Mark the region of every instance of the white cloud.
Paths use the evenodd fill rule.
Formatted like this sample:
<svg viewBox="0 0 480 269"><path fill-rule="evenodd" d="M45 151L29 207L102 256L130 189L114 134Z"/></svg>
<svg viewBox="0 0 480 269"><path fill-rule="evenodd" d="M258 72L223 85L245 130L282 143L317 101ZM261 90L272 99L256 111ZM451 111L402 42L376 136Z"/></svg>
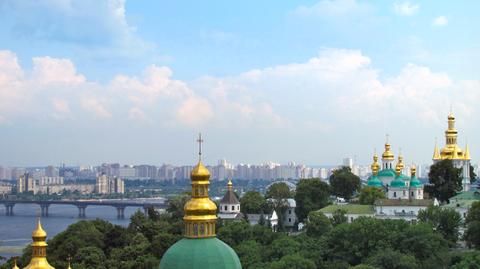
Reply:
<svg viewBox="0 0 480 269"><path fill-rule="evenodd" d="M52 113L52 117L56 119L65 119L70 117L71 113L70 107L67 101L63 99L57 98L52 98L52 100L51 100L54 111L54 113Z"/></svg>
<svg viewBox="0 0 480 269"><path fill-rule="evenodd" d="M398 3L394 3L394 8L395 12L399 15L406 16L410 16L414 15L419 11L420 7L418 4L413 4L408 1L404 1L406 2Z"/></svg>
<svg viewBox="0 0 480 269"><path fill-rule="evenodd" d="M448 23L448 19L444 16L440 16L436 17L432 22L432 25L435 26L446 26Z"/></svg>
<svg viewBox="0 0 480 269"><path fill-rule="evenodd" d="M79 84L85 82L85 76L78 74L74 65L70 60L66 59L59 59L53 58L46 56L48 57L37 57L33 58L33 64L32 79L39 83L46 84L54 83L73 84Z"/></svg>
<svg viewBox="0 0 480 269"><path fill-rule="evenodd" d="M101 101L94 97L87 97L83 99L82 98L81 103L82 107L96 116L102 118L108 118L112 117L112 114L106 109L104 105Z"/></svg>
<svg viewBox="0 0 480 269"><path fill-rule="evenodd" d="M294 15L305 17L312 16L330 17L333 18L335 17L356 14L367 14L370 10L369 6L363 3L360 3L355 0L322 0L311 6L300 6L296 8L293 12Z"/></svg>
<svg viewBox="0 0 480 269"><path fill-rule="evenodd" d="M182 102L176 112L176 119L180 122L186 125L191 127L196 128L204 126L204 124L212 119L214 115L213 111L208 100L198 97L191 97L186 100Z"/></svg>

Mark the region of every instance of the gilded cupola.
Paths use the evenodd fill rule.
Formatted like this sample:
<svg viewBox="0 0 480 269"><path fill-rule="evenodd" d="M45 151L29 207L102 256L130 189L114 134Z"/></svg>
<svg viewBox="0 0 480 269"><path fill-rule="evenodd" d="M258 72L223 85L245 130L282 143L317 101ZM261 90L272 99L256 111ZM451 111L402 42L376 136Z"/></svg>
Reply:
<svg viewBox="0 0 480 269"><path fill-rule="evenodd" d="M32 257L30 263L23 269L55 269L47 262L47 255L46 251L47 245L46 241L47 235L41 224L40 218L38 218L36 227L32 234L33 243L31 244L32 248Z"/></svg>
<svg viewBox="0 0 480 269"><path fill-rule="evenodd" d="M391 146L387 137L387 140L385 144L385 150L382 155L382 160L388 160L393 161L394 159L394 155L392 151L391 150Z"/></svg>
<svg viewBox="0 0 480 269"><path fill-rule="evenodd" d="M197 165L192 170L191 175L192 197L185 205L184 210L185 214L184 218L185 228L185 236L188 238L195 238L212 237L216 235L215 230L217 206L209 197L209 184L210 174L207 168L203 164L201 160L201 146L203 141L200 134L198 141L199 145L199 160Z"/></svg>
<svg viewBox="0 0 480 269"><path fill-rule="evenodd" d="M371 166L372 173L373 175L377 175L379 170L380 170L380 166L378 162L378 156L375 152L373 158L373 162Z"/></svg>

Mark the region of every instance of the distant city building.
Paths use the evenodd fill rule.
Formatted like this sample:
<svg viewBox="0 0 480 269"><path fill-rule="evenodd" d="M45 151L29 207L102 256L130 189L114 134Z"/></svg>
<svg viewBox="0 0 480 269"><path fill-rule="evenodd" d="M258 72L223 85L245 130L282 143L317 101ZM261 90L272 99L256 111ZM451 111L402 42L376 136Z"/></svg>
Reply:
<svg viewBox="0 0 480 269"><path fill-rule="evenodd" d="M62 177L57 176L53 177L47 176L43 176L45 177L41 177L38 181L38 185L42 186L47 185L60 185L64 184L64 178Z"/></svg>
<svg viewBox="0 0 480 269"><path fill-rule="evenodd" d="M95 192L99 194L114 194L112 193L123 194L125 191L124 182L121 178L117 177L108 177L107 175L103 174L99 176L98 176L96 181L95 188Z"/></svg>
<svg viewBox="0 0 480 269"><path fill-rule="evenodd" d="M22 174L24 175L19 176L19 177L17 180L17 192L20 193L31 192L34 194L36 194L36 190L35 188L36 182L30 174L26 173Z"/></svg>

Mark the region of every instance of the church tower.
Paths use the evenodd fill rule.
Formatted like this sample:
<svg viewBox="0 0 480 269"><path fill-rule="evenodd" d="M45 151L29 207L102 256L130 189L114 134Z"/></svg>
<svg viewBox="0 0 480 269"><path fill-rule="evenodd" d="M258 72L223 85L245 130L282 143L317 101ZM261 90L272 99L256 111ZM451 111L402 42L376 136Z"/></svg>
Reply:
<svg viewBox="0 0 480 269"><path fill-rule="evenodd" d="M215 227L217 218L216 214L217 210L217 206L209 197L209 184L210 174L207 168L203 164L201 160L201 147L203 140L199 134L199 160L196 166L192 169L191 176L192 194L191 198L185 205L184 209L185 215L183 219L185 227L184 238L176 243L167 250L162 258L159 269L242 269L241 264L237 255L233 249L222 241L216 238L216 232Z"/></svg>
<svg viewBox="0 0 480 269"><path fill-rule="evenodd" d="M46 249L47 245L46 241L47 235L41 224L40 218L38 218L37 223L37 227L32 233L33 244L31 244L32 248L32 257L30 263L23 269L56 269L50 265L47 260L47 256Z"/></svg>
<svg viewBox="0 0 480 269"><path fill-rule="evenodd" d="M390 170L394 168L393 164L394 160L394 155L392 151L391 150L391 146L388 140L388 136L387 135L387 140L385 144L385 150L382 155L382 169L385 170Z"/></svg>

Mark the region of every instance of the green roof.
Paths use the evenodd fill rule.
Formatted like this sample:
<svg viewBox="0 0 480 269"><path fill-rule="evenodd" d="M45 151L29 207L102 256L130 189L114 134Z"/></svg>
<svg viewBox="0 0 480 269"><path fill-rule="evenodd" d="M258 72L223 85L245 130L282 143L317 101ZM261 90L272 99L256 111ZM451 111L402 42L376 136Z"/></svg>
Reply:
<svg viewBox="0 0 480 269"><path fill-rule="evenodd" d="M450 203L445 205L447 207L459 207L468 208L472 205L471 204L475 202L480 201L480 192L477 190L472 190L468 191L464 191L449 199Z"/></svg>
<svg viewBox="0 0 480 269"><path fill-rule="evenodd" d="M395 177L395 175L396 175L394 170L392 169L384 169L380 171L379 170L378 177Z"/></svg>
<svg viewBox="0 0 480 269"><path fill-rule="evenodd" d="M349 214L372 214L374 213L374 209L372 205L349 204L344 204L346 205L330 205L319 210L321 212L325 214L326 213L333 213L339 209L344 210Z"/></svg>
<svg viewBox="0 0 480 269"><path fill-rule="evenodd" d="M391 182L390 183L390 187L399 188L406 188L407 186L404 180L400 174L399 176L395 177L395 179Z"/></svg>
<svg viewBox="0 0 480 269"><path fill-rule="evenodd" d="M179 241L169 248L161 260L159 269L241 269L242 267L239 258L233 249L222 241L214 237L209 238L193 239L185 238Z"/></svg>
<svg viewBox="0 0 480 269"><path fill-rule="evenodd" d="M416 177L412 177L410 181L410 187L421 187L422 185L422 184L418 178Z"/></svg>
<svg viewBox="0 0 480 269"><path fill-rule="evenodd" d="M383 185L381 181L380 181L376 175L372 175L369 179L367 183L368 186L379 187L383 187Z"/></svg>

